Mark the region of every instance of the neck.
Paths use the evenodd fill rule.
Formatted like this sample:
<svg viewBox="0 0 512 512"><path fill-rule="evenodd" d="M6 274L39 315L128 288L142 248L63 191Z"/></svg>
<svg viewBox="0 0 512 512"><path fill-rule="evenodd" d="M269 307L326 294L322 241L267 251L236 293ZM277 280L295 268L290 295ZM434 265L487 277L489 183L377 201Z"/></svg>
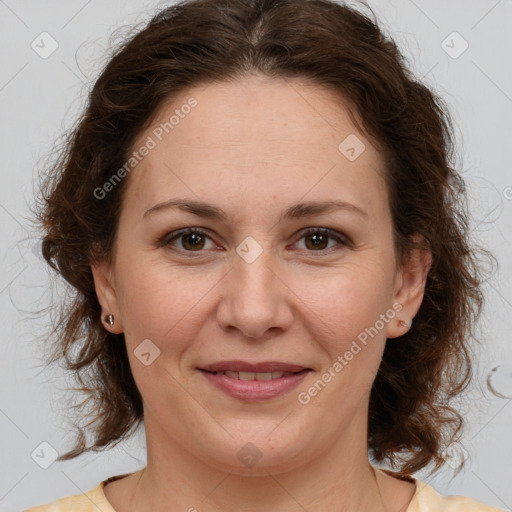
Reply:
<svg viewBox="0 0 512 512"><path fill-rule="evenodd" d="M148 451L148 462L137 483L129 510L160 512L171 510L182 510L192 512L224 512L229 509L241 512L256 512L272 510L278 512L333 510L347 512L366 510L385 512L389 491L381 488L388 478L380 474L376 476L375 471L368 461L365 422L354 422L333 446L305 464L273 471L259 471L258 476L244 475L222 470L201 460L197 456L176 443L154 423L146 424L146 431Z"/></svg>

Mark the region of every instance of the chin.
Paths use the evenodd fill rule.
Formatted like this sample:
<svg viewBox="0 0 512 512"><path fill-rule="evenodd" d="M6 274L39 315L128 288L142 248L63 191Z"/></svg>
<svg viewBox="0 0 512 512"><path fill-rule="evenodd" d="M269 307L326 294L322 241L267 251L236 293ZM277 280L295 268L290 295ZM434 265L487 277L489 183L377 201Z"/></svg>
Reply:
<svg viewBox="0 0 512 512"><path fill-rule="evenodd" d="M195 453L207 463L212 466L230 473L245 476L266 476L270 473L275 474L284 472L305 463L308 456L308 452L313 450L313 440L306 437L295 429L291 430L283 427L276 427L279 422L261 422L248 428L245 423L237 430L233 430L234 424L227 428L228 432L237 432L231 437L223 431L222 439L213 440L201 449L198 442L195 446Z"/></svg>

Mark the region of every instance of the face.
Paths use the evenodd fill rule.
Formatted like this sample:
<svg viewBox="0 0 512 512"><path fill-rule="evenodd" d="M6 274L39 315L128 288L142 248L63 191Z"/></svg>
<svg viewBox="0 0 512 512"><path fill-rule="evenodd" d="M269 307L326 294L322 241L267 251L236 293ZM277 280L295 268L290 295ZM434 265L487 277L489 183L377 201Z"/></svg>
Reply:
<svg viewBox="0 0 512 512"><path fill-rule="evenodd" d="M295 79L288 81L251 76L235 82L212 83L190 89L161 106L150 127L138 136L132 150L149 147L127 179L112 265L100 262L92 268L103 314L114 313L116 324L111 330L124 333L133 374L143 399L148 449L155 443L192 453L210 465L237 473L278 472L310 462L321 454L365 446L369 394L386 344L407 331L398 320L410 321L421 304L426 269L413 259L397 269L383 163L373 144L356 129L345 106L333 93ZM259 460L252 469L247 457Z"/></svg>

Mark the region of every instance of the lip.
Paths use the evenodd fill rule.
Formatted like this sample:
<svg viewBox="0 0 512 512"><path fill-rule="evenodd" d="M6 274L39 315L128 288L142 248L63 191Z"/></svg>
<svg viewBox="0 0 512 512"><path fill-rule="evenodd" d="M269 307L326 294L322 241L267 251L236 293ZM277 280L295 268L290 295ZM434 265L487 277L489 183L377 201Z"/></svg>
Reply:
<svg viewBox="0 0 512 512"><path fill-rule="evenodd" d="M221 361L198 369L211 384L231 397L250 402L254 402L268 400L285 394L297 387L312 369L303 366L274 361L251 363L239 360L237 361ZM222 371L265 373L272 372L293 372L293 374L270 380L239 380L226 375L213 373Z"/></svg>
<svg viewBox="0 0 512 512"><path fill-rule="evenodd" d="M254 363L241 360L228 360L222 361L200 367L199 369L211 372L232 371L237 372L242 371L259 373L260 372L272 372L274 371L291 372L295 373L310 368L303 366L276 361L266 361Z"/></svg>

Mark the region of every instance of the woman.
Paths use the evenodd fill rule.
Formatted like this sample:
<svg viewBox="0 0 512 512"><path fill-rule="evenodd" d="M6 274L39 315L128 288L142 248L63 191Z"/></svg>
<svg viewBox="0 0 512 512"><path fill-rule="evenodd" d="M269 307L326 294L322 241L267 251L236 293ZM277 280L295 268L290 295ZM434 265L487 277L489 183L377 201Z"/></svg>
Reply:
<svg viewBox="0 0 512 512"><path fill-rule="evenodd" d="M422 468L440 469L448 446L459 434L463 419L449 404L470 382L468 344L482 301L478 271L468 239L466 217L461 205L462 179L450 166L452 142L449 117L438 97L411 77L394 43L384 37L375 22L351 8L325 0L192 0L164 10L115 54L95 84L85 112L45 185L39 218L45 230L44 257L76 290L76 297L63 316L53 360L63 357L89 397L75 447L59 459L70 459L90 450L109 447L129 435L143 419L147 442L147 465L136 473L113 476L85 495L69 497L31 511L221 511L486 511L495 510L468 498L447 498L409 475ZM387 462L394 471L382 470L375 464Z"/></svg>

